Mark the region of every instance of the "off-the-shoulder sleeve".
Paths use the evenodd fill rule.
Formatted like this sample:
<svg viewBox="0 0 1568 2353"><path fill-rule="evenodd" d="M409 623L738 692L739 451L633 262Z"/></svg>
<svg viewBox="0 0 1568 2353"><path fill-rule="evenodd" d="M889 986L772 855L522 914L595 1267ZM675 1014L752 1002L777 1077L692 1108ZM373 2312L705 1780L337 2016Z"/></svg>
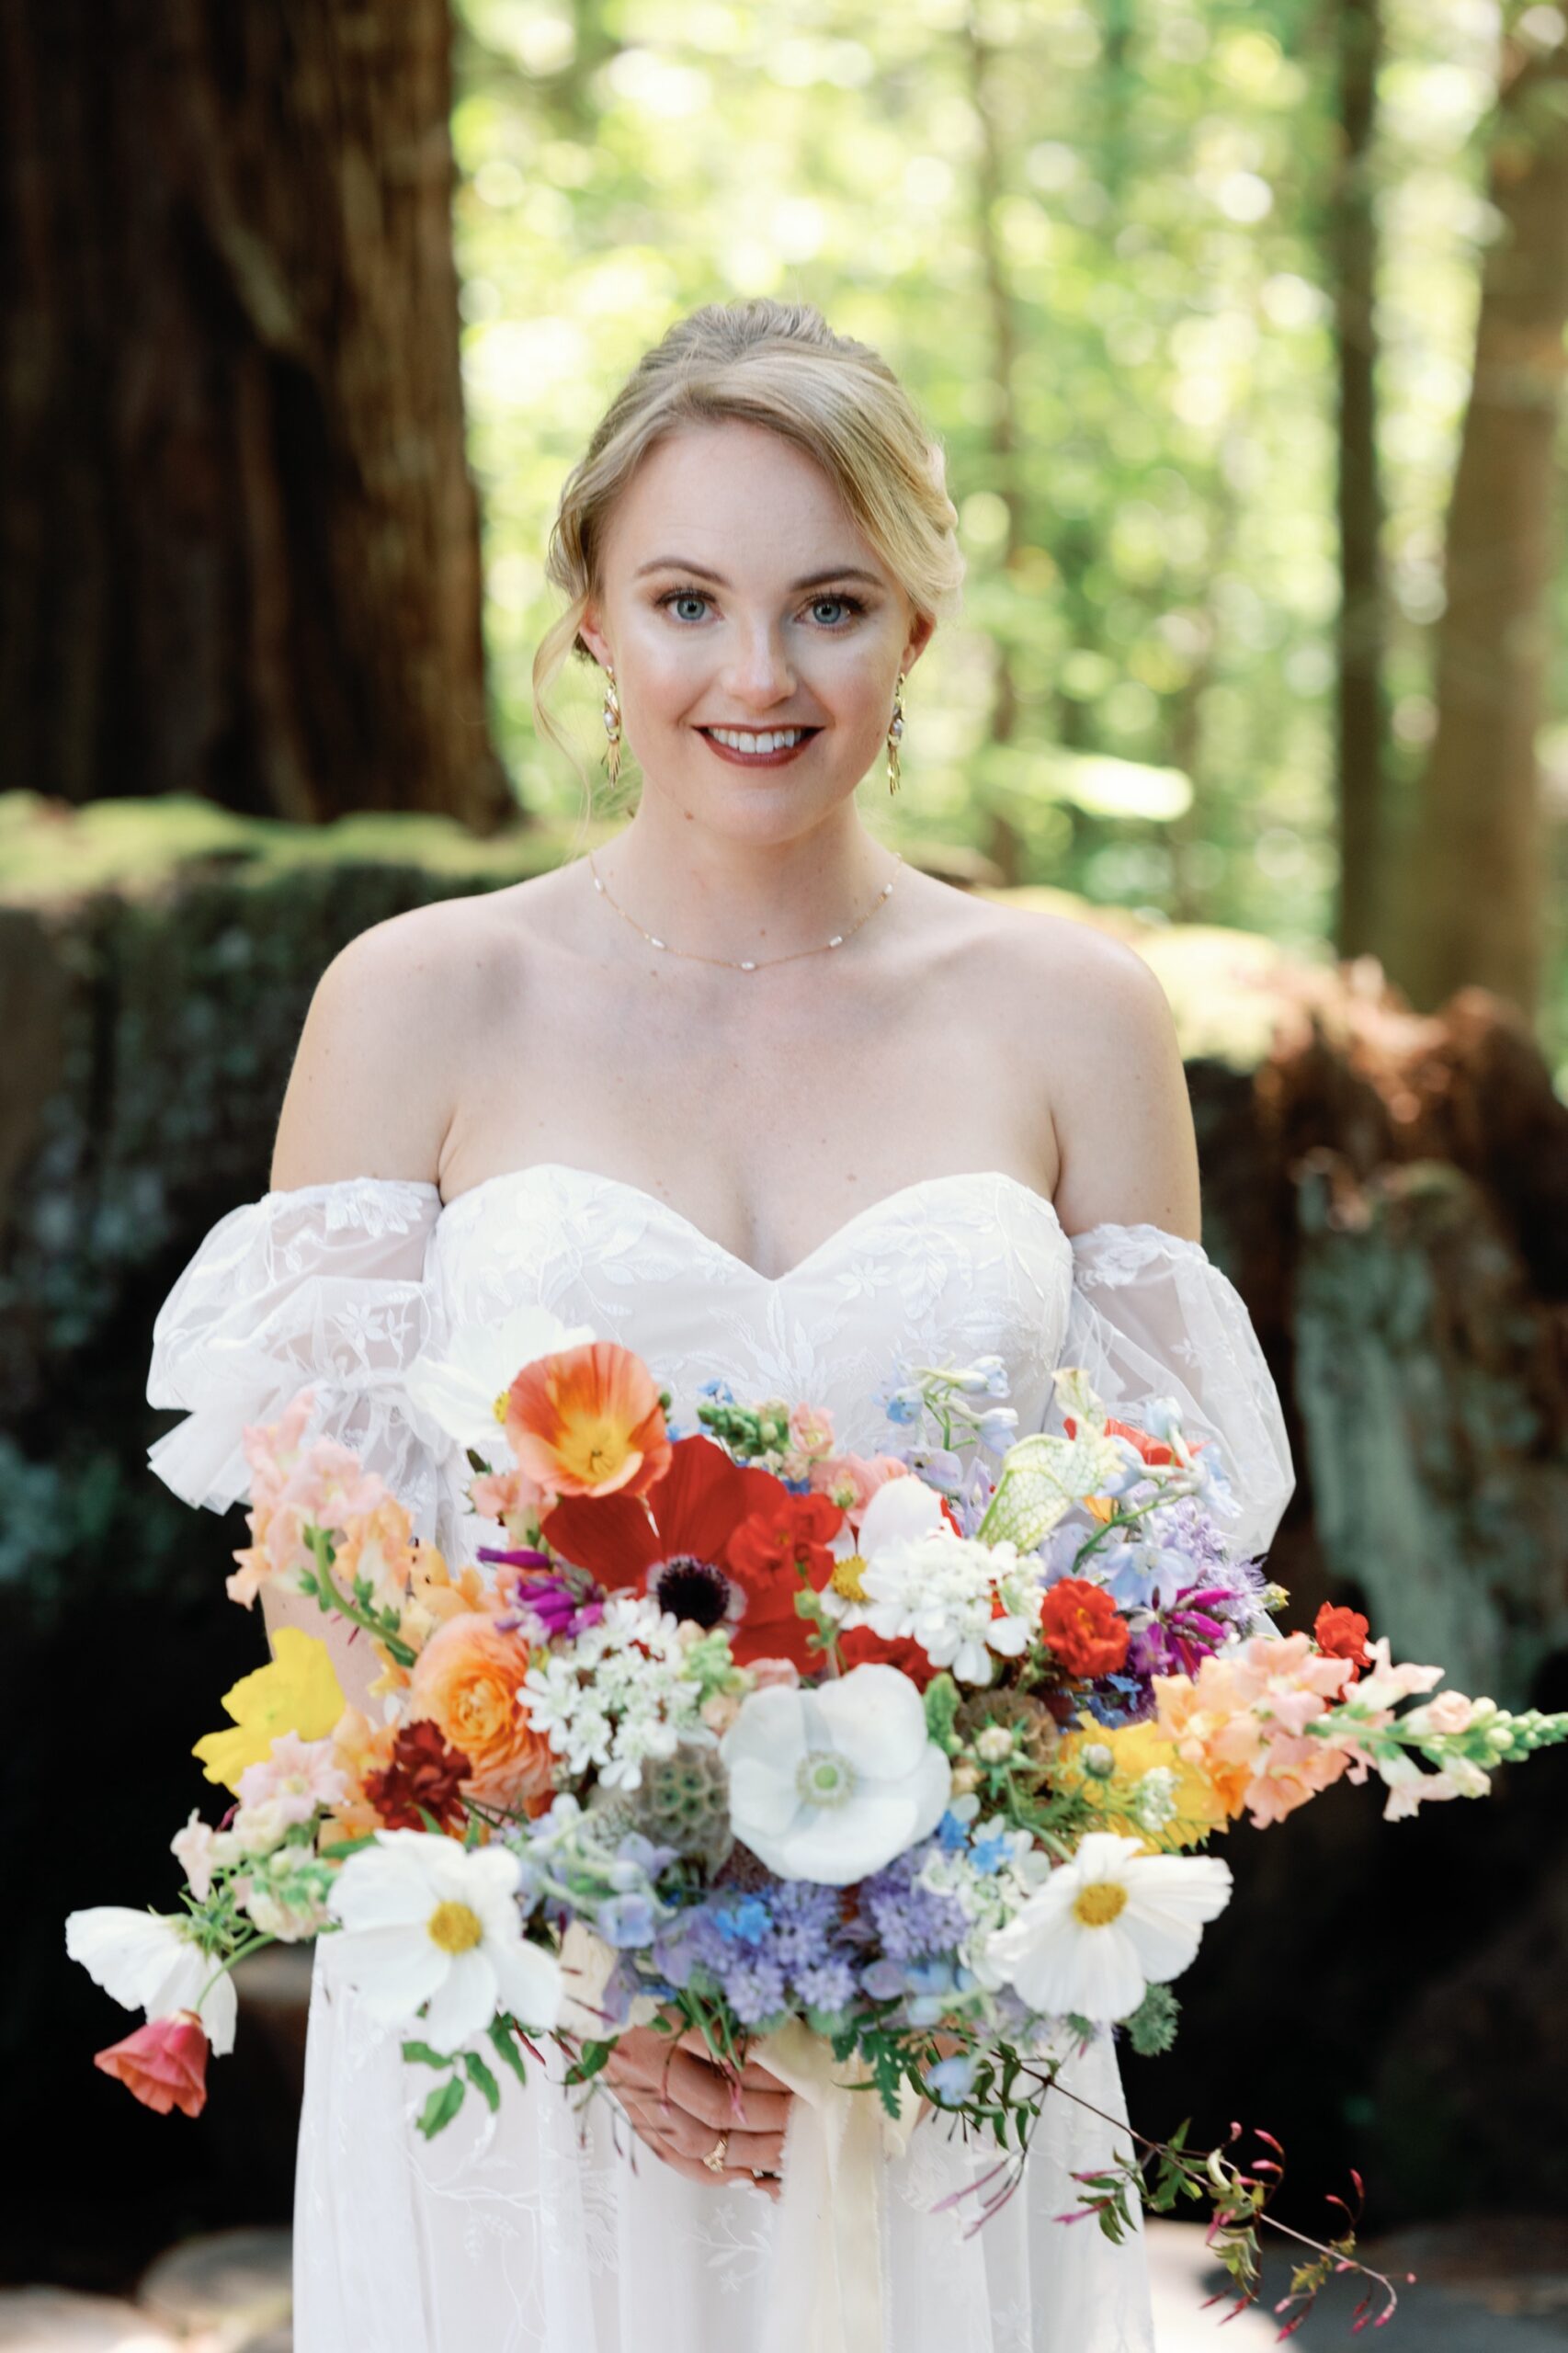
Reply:
<svg viewBox="0 0 1568 2353"><path fill-rule="evenodd" d="M1175 1399L1187 1437L1210 1437L1221 1451L1236 1512L1226 1531L1239 1552L1256 1555L1266 1552L1295 1485L1295 1476L1279 1395L1241 1296L1199 1245L1145 1224L1100 1224L1073 1236L1074 1275L1067 1329L1059 1362L1085 1367L1093 1386L1115 1414L1136 1422L1139 1404L1155 1398Z"/></svg>
<svg viewBox="0 0 1568 2353"><path fill-rule="evenodd" d="M147 1461L183 1500L221 1511L248 1494L250 1474L241 1444L244 1426L275 1420L307 1384L316 1392L306 1438L330 1437L351 1448L403 1503L421 1539L439 1541L442 1496L438 1439L415 1414L403 1382L415 1357L439 1338L440 1302L426 1273L427 1246L441 1208L437 1187L422 1181L352 1178L270 1193L233 1209L209 1231L166 1298L154 1322L147 1398L155 1406L187 1408L187 1417L150 1447Z"/></svg>

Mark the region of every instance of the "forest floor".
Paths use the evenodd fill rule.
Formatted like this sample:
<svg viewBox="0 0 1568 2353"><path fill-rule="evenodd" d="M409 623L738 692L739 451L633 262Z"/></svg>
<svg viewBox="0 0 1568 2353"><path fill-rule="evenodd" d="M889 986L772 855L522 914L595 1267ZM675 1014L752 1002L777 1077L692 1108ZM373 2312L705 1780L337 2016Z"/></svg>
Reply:
<svg viewBox="0 0 1568 2353"><path fill-rule="evenodd" d="M249 2229L189 2240L152 2265L131 2302L44 2287L0 2291L0 2353L290 2353L288 2233ZM1558 2224L1526 2230L1467 2223L1413 2232L1368 2253L1387 2269L1418 2271L1420 2285L1407 2290L1385 2345L1402 2343L1410 2353L1562 2353L1568 2345L1568 2271L1556 2268ZM1220 2282L1194 2225L1155 2222L1149 2228L1158 2353L1256 2353L1278 2341L1278 2321L1265 2308L1225 2321L1226 2305L1202 2305ZM1337 2282L1290 2341L1297 2353L1319 2353L1351 2343L1350 2319L1357 2297Z"/></svg>

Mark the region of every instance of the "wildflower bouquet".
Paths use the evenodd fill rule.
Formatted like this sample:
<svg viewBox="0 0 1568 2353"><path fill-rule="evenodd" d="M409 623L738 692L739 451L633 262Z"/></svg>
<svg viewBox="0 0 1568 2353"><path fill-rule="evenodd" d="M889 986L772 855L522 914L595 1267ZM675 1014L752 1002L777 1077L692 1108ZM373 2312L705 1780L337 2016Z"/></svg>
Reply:
<svg viewBox="0 0 1568 2353"><path fill-rule="evenodd" d="M376 1654L373 1714L347 1704L326 1643L286 1625L271 1661L224 1695L230 1723L194 1752L235 1801L215 1826L195 1813L171 1843L187 1880L172 1915L99 1908L70 1915L67 1950L145 2025L97 2058L151 2107L200 2111L208 2052L233 2046L235 1962L265 1943L330 1935L344 1974L426 2080L422 2130L444 2130L472 2094L493 2108L544 2037L562 2047L569 2082L590 2086L629 2022L698 2029L726 2069L756 2055L822 2100L869 2087L853 2108L898 2144L926 2107L994 2136L1001 2158L978 2192L987 2212L1015 2187L1035 2121L1074 2049L1119 2026L1141 2052L1169 2045L1177 1978L1231 1893L1228 1865L1196 1849L1241 1815L1271 1824L1340 1778L1381 1782L1391 1819L1428 1800L1484 1794L1493 1766L1568 1735L1568 1716L1518 1715L1434 1688L1441 1669L1396 1664L1354 1611L1324 1609L1312 1634L1276 1631L1283 1595L1227 1547L1225 1466L1156 1401L1138 1426L1110 1416L1080 1370L1057 1374L1062 1432L1017 1437L1001 1359L915 1369L881 1398L896 1445L872 1458L838 1450L828 1414L710 1384L686 1433L642 1358L531 1310L459 1336L452 1358L417 1372L415 1408L467 1450L472 1506L503 1539L458 1569L413 1537L403 1506L341 1446L304 1442L312 1395L245 1437L254 1501L229 1592L246 1607L265 1586L307 1597ZM1081 2211L1119 2236L1138 2191L1157 2206L1203 2194L1244 2295L1272 2166L1185 2152L1177 2139L1085 2181ZM1314 2259L1343 2268L1354 2239L1342 2235Z"/></svg>

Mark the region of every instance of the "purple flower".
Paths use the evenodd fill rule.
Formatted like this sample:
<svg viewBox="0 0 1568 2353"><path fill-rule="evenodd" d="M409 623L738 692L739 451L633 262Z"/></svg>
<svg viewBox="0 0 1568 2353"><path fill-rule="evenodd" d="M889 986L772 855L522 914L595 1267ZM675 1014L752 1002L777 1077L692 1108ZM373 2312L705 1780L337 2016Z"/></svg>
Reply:
<svg viewBox="0 0 1568 2353"><path fill-rule="evenodd" d="M968 1927L968 1916L957 1897L918 1885L916 1876L934 1849L935 1842L927 1841L908 1852L861 1884L861 1911L873 1927L885 1957L906 1961L924 1955L949 1951L960 1941Z"/></svg>
<svg viewBox="0 0 1568 2353"><path fill-rule="evenodd" d="M607 1943L618 1948L637 1948L648 1945L653 1938L655 1924L653 1905L646 1894L624 1893L608 1897L599 1903L596 1915L598 1931Z"/></svg>

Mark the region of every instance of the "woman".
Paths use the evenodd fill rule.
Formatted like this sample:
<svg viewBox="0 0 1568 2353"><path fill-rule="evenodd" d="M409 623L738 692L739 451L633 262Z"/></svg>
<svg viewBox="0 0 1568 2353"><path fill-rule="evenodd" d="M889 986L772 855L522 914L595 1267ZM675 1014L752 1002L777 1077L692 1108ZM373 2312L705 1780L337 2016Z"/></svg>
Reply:
<svg viewBox="0 0 1568 2353"><path fill-rule="evenodd" d="M980 902L900 865L861 821L855 790L885 746L893 780L904 682L958 595L961 567L939 454L886 365L803 307L759 302L703 309L676 326L622 388L563 492L549 566L568 604L534 665L540 690L572 650L600 665L612 767L629 746L643 772L637 812L607 852L512 888L397 916L352 941L318 984L281 1112L269 1192L214 1227L158 1316L150 1399L193 1411L151 1454L176 1492L222 1508L245 1489L239 1433L314 1381L317 1421L381 1472L450 1558L494 1535L464 1514L462 1455L421 1418L404 1386L410 1365L464 1324L534 1301L646 1355L688 1427L704 1381L827 1405L842 1446L873 1452L888 1435L873 1393L901 1361L1004 1355L1022 1429L1043 1425L1056 1364L1082 1363L1113 1403L1169 1394L1226 1449L1245 1549L1266 1545L1292 1485L1278 1400L1239 1298L1200 1249L1195 1139L1171 1019L1159 986L1136 955L1074 923ZM364 2018L323 1948L316 1969L295 2225L298 2353L704 2353L780 2345L800 2284L775 2257L789 2094L754 2068L739 2126L699 2052L686 2051L661 2101L648 2035L628 2036L584 2118L538 2078L491 2126L465 2116L428 2146L414 2131L397 2040ZM1152 2343L1142 2247L1051 2220L1077 2202L1072 2171L1103 2164L1126 2139L1083 2106L1050 2101L1022 2192L974 2238L938 2201L986 2165L928 2117L882 2177L878 2245L882 2343L899 2353L1140 2353ZM1093 2108L1121 2115L1115 2053L1102 2038L1069 2078ZM338 1648L349 1697L363 1691L363 1661Z"/></svg>

